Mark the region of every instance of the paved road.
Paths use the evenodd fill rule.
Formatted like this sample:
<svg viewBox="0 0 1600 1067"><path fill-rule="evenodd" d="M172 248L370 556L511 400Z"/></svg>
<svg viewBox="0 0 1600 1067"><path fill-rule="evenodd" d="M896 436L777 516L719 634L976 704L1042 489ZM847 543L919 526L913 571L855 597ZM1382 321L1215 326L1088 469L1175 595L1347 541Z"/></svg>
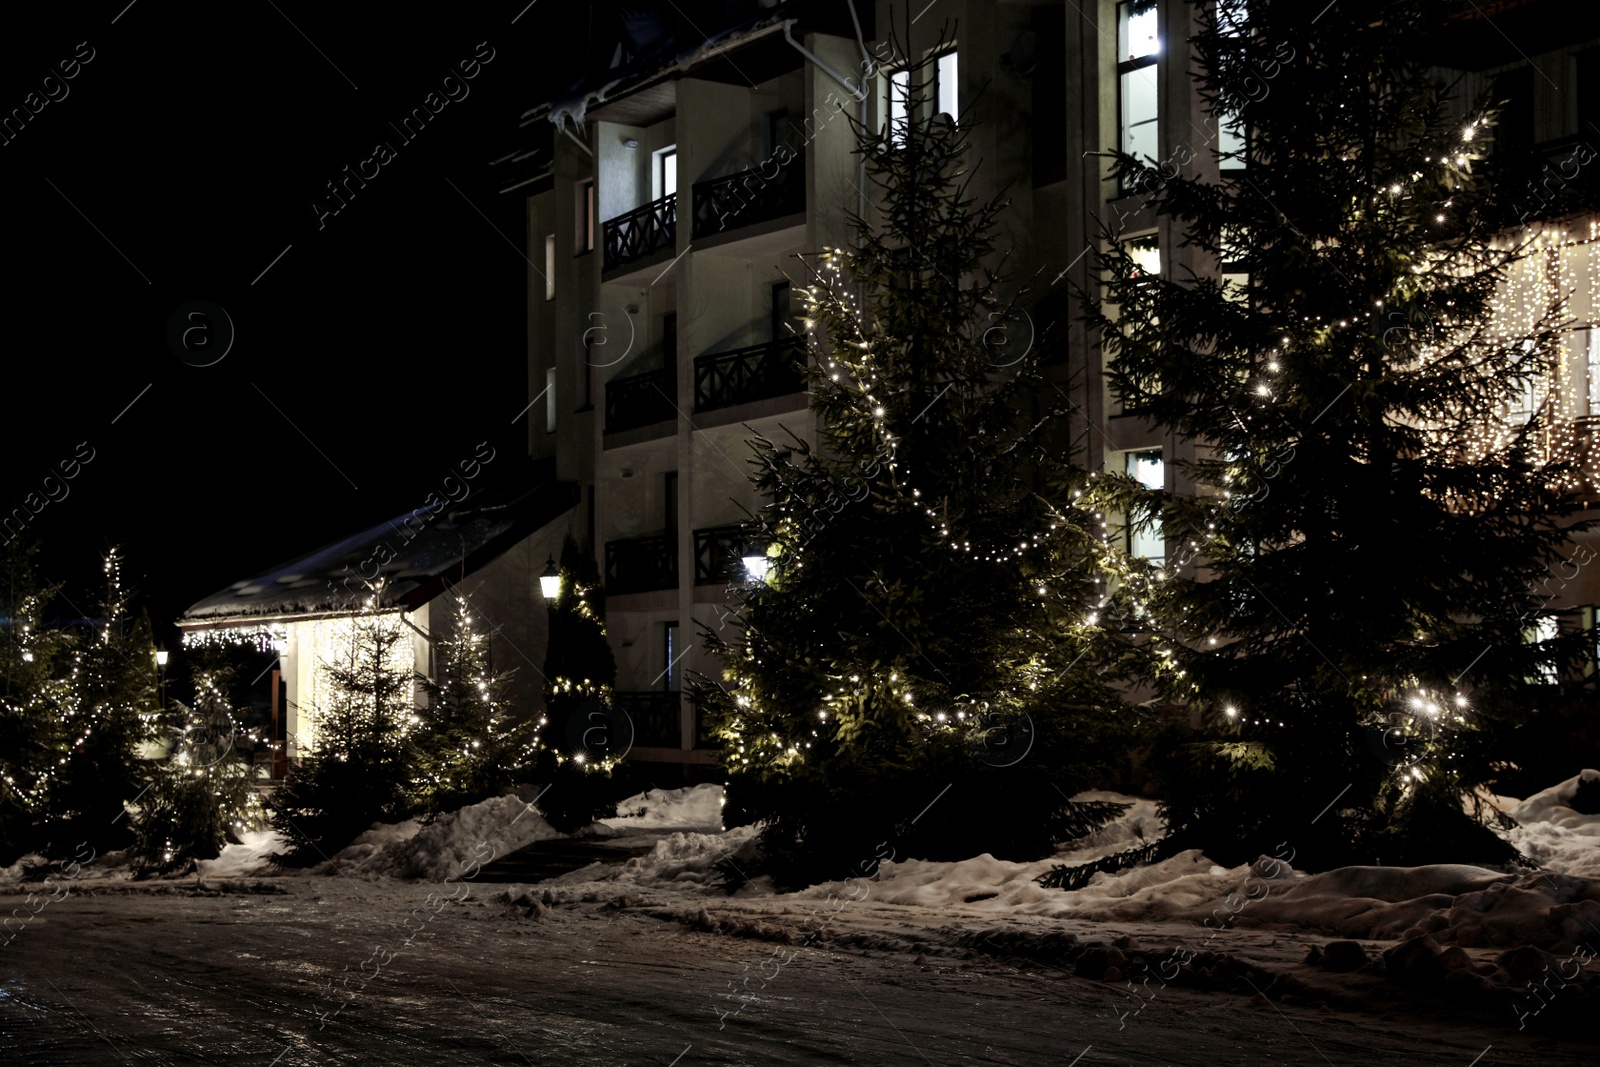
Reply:
<svg viewBox="0 0 1600 1067"><path fill-rule="evenodd" d="M499 901L502 886L445 887L300 877L270 880L282 893L201 896L106 889L48 904L0 950L0 1063L42 1065L522 1064L526 1065L867 1064L1251 1065L1288 1063L1335 1066L1397 1063L1475 1067L1580 1062L1591 1053L1497 1029L1340 1015L1226 994L1167 989L1134 1018L1116 1019L1117 997L1107 984L1012 966L991 958L920 957L903 951L795 949L760 939L705 933L598 902L560 906L535 919ZM18 906L21 898L0 898L0 914ZM441 890L467 899L445 903Z"/></svg>

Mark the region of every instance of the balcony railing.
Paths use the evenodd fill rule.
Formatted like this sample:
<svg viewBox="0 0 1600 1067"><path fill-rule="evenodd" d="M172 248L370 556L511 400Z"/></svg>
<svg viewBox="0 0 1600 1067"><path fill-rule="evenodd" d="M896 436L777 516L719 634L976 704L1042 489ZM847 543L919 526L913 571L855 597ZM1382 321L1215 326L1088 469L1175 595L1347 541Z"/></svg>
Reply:
<svg viewBox="0 0 1600 1067"><path fill-rule="evenodd" d="M675 388L671 369L660 369L609 380L606 387L605 431L612 432L640 427L673 418L676 412L672 398Z"/></svg>
<svg viewBox="0 0 1600 1067"><path fill-rule="evenodd" d="M702 355L695 359L695 410L704 411L756 400L767 399L804 391L802 343L798 337L781 340L729 351Z"/></svg>
<svg viewBox="0 0 1600 1067"><path fill-rule="evenodd" d="M682 730L680 718L680 694L676 692L654 691L613 691L612 698L613 705L626 712L633 725L633 742L635 746L679 748L682 742Z"/></svg>
<svg viewBox="0 0 1600 1067"><path fill-rule="evenodd" d="M608 593L631 593L676 588L678 579L676 538L670 533L610 541L605 545L606 589Z"/></svg>
<svg viewBox="0 0 1600 1067"><path fill-rule="evenodd" d="M603 222L604 257L603 270L609 271L645 258L662 249L675 247L676 238L676 193L666 196Z"/></svg>
<svg viewBox="0 0 1600 1067"><path fill-rule="evenodd" d="M744 580L742 557L757 549L758 545L748 528L740 524L734 524L694 530L695 561L695 581L696 585L719 584Z"/></svg>
<svg viewBox="0 0 1600 1067"><path fill-rule="evenodd" d="M797 154L787 163L779 166L773 159L762 166L723 177L697 183L693 186L693 237L697 240L715 234L804 212L806 206L804 165L801 156Z"/></svg>

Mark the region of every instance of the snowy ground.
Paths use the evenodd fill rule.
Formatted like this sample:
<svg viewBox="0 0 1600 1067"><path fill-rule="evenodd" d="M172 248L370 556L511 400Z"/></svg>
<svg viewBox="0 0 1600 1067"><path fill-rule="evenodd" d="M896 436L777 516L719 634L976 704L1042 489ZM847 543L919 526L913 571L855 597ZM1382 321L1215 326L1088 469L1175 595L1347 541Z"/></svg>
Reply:
<svg viewBox="0 0 1600 1067"><path fill-rule="evenodd" d="M0 893L11 939L0 951L0 1063L551 1063L750 1063L1371 1064L1381 1058L1464 1067L1592 1061L1600 976L1589 949L1600 946L1600 881L1591 874L1600 816L1581 814L1577 778L1509 807L1523 825L1509 833L1549 869L1521 876L1465 867L1345 870L1303 876L1282 860L1227 871L1192 852L1064 894L1032 883L1047 866L979 858L957 863L887 862L876 876L779 895L757 881L726 895L716 866L748 846L749 828L722 833L715 787L641 795L594 833L654 845L649 854L527 887L477 884L478 863L555 832L520 801L506 797L434 822L373 831L315 874L262 873L254 864L273 846L262 838L231 848L198 879L132 882L107 857L33 896ZM1153 806L1143 800L1072 860L1090 859L1160 835Z"/></svg>

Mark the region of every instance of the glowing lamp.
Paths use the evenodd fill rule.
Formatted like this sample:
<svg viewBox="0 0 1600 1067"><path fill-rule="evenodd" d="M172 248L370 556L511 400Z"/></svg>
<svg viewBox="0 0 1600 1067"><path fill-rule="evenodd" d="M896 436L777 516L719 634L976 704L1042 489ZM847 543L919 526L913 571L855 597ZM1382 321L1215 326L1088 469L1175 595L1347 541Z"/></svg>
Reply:
<svg viewBox="0 0 1600 1067"><path fill-rule="evenodd" d="M751 579L757 582L764 582L770 566L769 558L763 553L761 554L753 554L742 557L742 562Z"/></svg>
<svg viewBox="0 0 1600 1067"><path fill-rule="evenodd" d="M163 648L156 651L156 662L159 667L164 667L168 664L169 652Z"/></svg>
<svg viewBox="0 0 1600 1067"><path fill-rule="evenodd" d="M551 556L547 562L547 566L539 578L542 595L548 600L554 600L560 595L561 587L561 578L555 562Z"/></svg>

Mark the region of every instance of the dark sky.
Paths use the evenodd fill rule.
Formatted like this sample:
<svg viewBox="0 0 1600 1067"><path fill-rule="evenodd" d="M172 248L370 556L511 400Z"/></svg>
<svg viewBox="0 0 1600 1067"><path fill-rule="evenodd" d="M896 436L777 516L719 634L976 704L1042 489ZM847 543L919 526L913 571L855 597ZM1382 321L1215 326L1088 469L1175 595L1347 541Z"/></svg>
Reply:
<svg viewBox="0 0 1600 1067"><path fill-rule="evenodd" d="M485 438L509 458L525 456L526 367L522 198L501 196L488 162L536 136L517 129L518 114L573 80L583 50L588 5L554 0L471 5L308 4L295 0L210 4L118 0L61 6L23 22L10 12L0 48L0 115L30 104L40 109L0 147L0 185L4 198L5 461L0 466L0 510L53 495L27 527L45 543L44 570L87 610L104 546L121 542L150 614L161 623L216 588L421 503L447 470ZM225 358L205 368L182 362L167 343L168 319L195 299L223 307L236 332ZM311 202L326 198L323 184L372 156L376 142L387 140L395 155L321 227ZM472 80L445 85L455 95L409 143L387 125L419 106L461 62L493 51ZM45 482L62 464L93 449L70 481Z"/></svg>

